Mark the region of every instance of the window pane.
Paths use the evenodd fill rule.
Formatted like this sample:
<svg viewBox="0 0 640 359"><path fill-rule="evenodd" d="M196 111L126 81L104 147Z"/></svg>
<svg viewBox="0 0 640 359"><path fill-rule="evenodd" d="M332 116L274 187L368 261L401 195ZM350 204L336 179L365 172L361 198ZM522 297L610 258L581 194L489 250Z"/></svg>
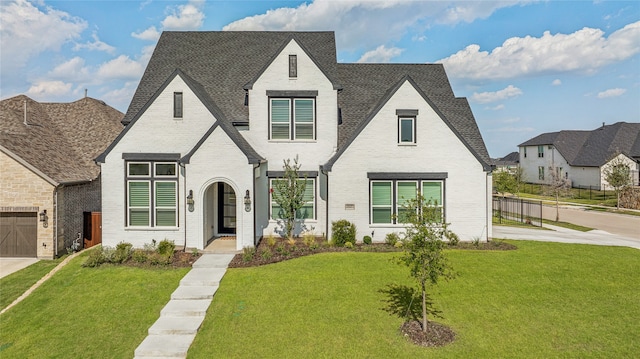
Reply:
<svg viewBox="0 0 640 359"><path fill-rule="evenodd" d="M372 182L372 205L386 205L390 206L392 198L391 187L391 182Z"/></svg>
<svg viewBox="0 0 640 359"><path fill-rule="evenodd" d="M156 207L176 207L176 182L156 182L156 194L155 203Z"/></svg>
<svg viewBox="0 0 640 359"><path fill-rule="evenodd" d="M183 94L180 92L175 92L174 95L174 117L178 118L182 118L183 116Z"/></svg>
<svg viewBox="0 0 640 359"><path fill-rule="evenodd" d="M303 198L305 202L313 201L314 199L315 188L314 187L314 180L310 179L308 179L304 182L306 182L305 188L305 192Z"/></svg>
<svg viewBox="0 0 640 359"><path fill-rule="evenodd" d="M272 134L271 138L274 139L289 139L289 125L287 124L282 125L280 124L273 124L272 127Z"/></svg>
<svg viewBox="0 0 640 359"><path fill-rule="evenodd" d="M296 99L294 109L295 107L295 119L296 123L302 122L307 123L313 123L313 99Z"/></svg>
<svg viewBox="0 0 640 359"><path fill-rule="evenodd" d="M397 190L398 194L397 195L398 207L400 207L404 204L411 199L415 199L417 194L417 182L397 182Z"/></svg>
<svg viewBox="0 0 640 359"><path fill-rule="evenodd" d="M150 197L149 182L135 182L131 181L129 184L129 207L148 207L150 202Z"/></svg>
<svg viewBox="0 0 640 359"><path fill-rule="evenodd" d="M272 202L271 209L271 218L274 219L281 219L283 215L281 207L275 202Z"/></svg>
<svg viewBox="0 0 640 359"><path fill-rule="evenodd" d="M403 142L414 142L413 135L413 119L400 119L400 141Z"/></svg>
<svg viewBox="0 0 640 359"><path fill-rule="evenodd" d="M155 164L155 175L158 176L176 176L176 164L174 163L157 163L159 164Z"/></svg>
<svg viewBox="0 0 640 359"><path fill-rule="evenodd" d="M314 217L314 212L313 203L310 203L306 204L300 209L296 212L296 218L299 219L313 219Z"/></svg>
<svg viewBox="0 0 640 359"><path fill-rule="evenodd" d="M373 208L372 213L372 223L391 223L392 212L390 207L388 208Z"/></svg>
<svg viewBox="0 0 640 359"><path fill-rule="evenodd" d="M313 124L296 124L295 127L296 135L295 133L295 138L298 139L313 139Z"/></svg>
<svg viewBox="0 0 640 359"><path fill-rule="evenodd" d="M129 163L128 166L128 172L129 176L149 176L150 174L150 170L149 163Z"/></svg>
<svg viewBox="0 0 640 359"><path fill-rule="evenodd" d="M289 123L290 119L289 100L287 99L281 100L283 99L273 99L271 102L271 121L274 123Z"/></svg>
<svg viewBox="0 0 640 359"><path fill-rule="evenodd" d="M157 227L158 226L171 226L175 227L176 225L176 211L173 209L156 209L156 218L155 218Z"/></svg>
<svg viewBox="0 0 640 359"><path fill-rule="evenodd" d="M442 196L441 188L442 182L428 182L424 181L422 185L422 193L426 201L430 201L434 205L442 205L442 200L441 196Z"/></svg>
<svg viewBox="0 0 640 359"><path fill-rule="evenodd" d="M148 209L133 209L133 208L129 210L129 217L130 215L129 224L131 226L149 226L149 213Z"/></svg>

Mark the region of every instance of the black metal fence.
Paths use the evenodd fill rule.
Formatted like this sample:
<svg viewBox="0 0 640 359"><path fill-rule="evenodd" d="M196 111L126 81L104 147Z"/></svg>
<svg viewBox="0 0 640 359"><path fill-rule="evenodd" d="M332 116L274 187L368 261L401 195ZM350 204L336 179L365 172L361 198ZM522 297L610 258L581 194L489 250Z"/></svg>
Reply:
<svg viewBox="0 0 640 359"><path fill-rule="evenodd" d="M507 223L510 221L520 222L536 226L542 226L542 202L538 201L526 200L517 198L494 196L492 205L493 211L493 216L499 224Z"/></svg>

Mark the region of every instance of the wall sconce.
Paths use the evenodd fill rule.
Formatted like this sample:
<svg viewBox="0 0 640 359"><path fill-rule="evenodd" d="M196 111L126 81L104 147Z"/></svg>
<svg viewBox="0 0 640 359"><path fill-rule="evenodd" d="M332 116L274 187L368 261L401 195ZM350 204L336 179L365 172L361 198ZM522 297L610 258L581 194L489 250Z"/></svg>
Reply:
<svg viewBox="0 0 640 359"><path fill-rule="evenodd" d="M251 210L251 201L250 194L249 190L246 190L246 195L245 193L244 200L245 210L246 212L250 212Z"/></svg>
<svg viewBox="0 0 640 359"><path fill-rule="evenodd" d="M191 190L189 190L189 194L186 199L186 204L187 202L189 212L193 212L194 210L194 206L193 191Z"/></svg>
<svg viewBox="0 0 640 359"><path fill-rule="evenodd" d="M47 210L45 209L39 213L39 219L41 223L42 221L44 229L45 228L48 227L48 219Z"/></svg>

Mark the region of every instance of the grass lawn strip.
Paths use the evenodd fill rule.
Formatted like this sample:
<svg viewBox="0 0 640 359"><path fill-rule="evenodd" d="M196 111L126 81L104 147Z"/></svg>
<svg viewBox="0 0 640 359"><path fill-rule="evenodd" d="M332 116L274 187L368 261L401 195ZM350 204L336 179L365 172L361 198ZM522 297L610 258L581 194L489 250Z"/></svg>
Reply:
<svg viewBox="0 0 640 359"><path fill-rule="evenodd" d="M86 252L71 261L20 303L0 316L0 358L120 358L133 357L135 349L146 336L148 329L158 317L161 310L189 268L169 269L148 269L127 267L105 266L98 268L84 268L80 266L86 257Z"/></svg>
<svg viewBox="0 0 640 359"><path fill-rule="evenodd" d="M382 311L382 294L377 291L389 283L412 285L406 269L394 263L395 253L324 253L260 267L229 269L209 309L208 314L189 352L188 358L234 357L287 358L368 358L372 357L407 358L459 358L463 357L486 358L509 357L527 358L558 357L576 358L631 357L640 351L640 343L636 337L640 329L640 305L637 300L640 284L637 280L640 264L638 250L628 248L518 241L516 251L447 250L459 277L442 285L432 294L436 304L446 318L440 322L456 330L456 342L441 348L418 348L400 335L398 329L402 321Z"/></svg>
<svg viewBox="0 0 640 359"><path fill-rule="evenodd" d="M61 258L56 260L41 260L27 267L0 279L0 308L3 309L5 308L24 293L32 286L59 264L62 260Z"/></svg>

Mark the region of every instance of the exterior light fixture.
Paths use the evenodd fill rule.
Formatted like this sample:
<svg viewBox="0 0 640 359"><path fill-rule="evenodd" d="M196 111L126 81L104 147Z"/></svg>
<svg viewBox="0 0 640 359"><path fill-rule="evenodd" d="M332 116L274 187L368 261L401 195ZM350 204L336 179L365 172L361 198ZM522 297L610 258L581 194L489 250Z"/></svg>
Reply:
<svg viewBox="0 0 640 359"><path fill-rule="evenodd" d="M245 210L246 212L250 212L251 210L251 201L250 194L249 190L246 190L246 195L245 193L244 200Z"/></svg>
<svg viewBox="0 0 640 359"><path fill-rule="evenodd" d="M47 210L45 209L39 213L39 221L43 223L43 227L48 227L48 219Z"/></svg>
<svg viewBox="0 0 640 359"><path fill-rule="evenodd" d="M193 191L191 190L189 190L189 194L186 199L186 204L187 202L189 212L193 212L194 210L194 206Z"/></svg>

